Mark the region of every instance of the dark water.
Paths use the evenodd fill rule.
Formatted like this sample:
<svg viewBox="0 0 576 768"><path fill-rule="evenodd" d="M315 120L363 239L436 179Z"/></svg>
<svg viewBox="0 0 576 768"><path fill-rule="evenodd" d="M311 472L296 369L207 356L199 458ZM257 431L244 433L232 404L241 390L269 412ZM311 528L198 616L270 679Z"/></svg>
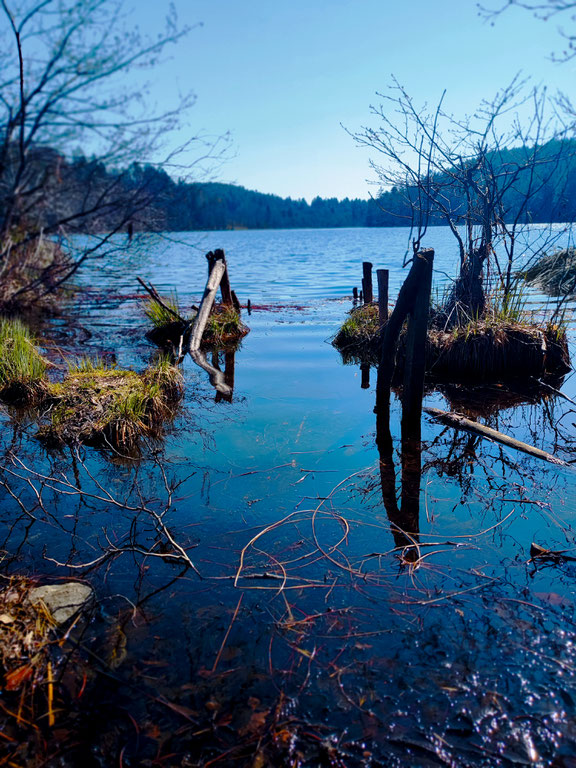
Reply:
<svg viewBox="0 0 576 768"><path fill-rule="evenodd" d="M85 692L72 702L78 718L65 719L51 765L414 765L419 766L576 765L575 562L530 563L531 542L575 555L575 469L552 465L423 419L422 475L414 478L405 450L405 484L421 488L407 520L390 511L390 500L402 482L398 405L392 402L393 466L382 468L375 443L374 388L362 389L359 369L345 365L328 341L345 317L364 259L391 269L391 297L397 294L408 233L403 230L331 230L327 231L237 232L183 235L188 244L145 238L133 254L88 267L80 278L87 292L50 326L50 334L65 352L116 356L120 364L142 368L154 351L144 340L146 322L139 305L136 275L152 281L161 292L176 288L183 307L199 298L206 276L205 251L225 247L235 290L257 308L247 321L252 330L236 354L234 402L216 402L206 376L188 360L184 363L185 402L164 441L145 449L139 461L94 451L48 453L34 440L35 424L3 415L4 476L18 499L4 493L1 517L6 565L43 577L84 578L96 588L100 605L83 642L91 667ZM552 392L546 397L490 411L488 424L568 460L574 459L576 406ZM440 289L457 258L447 230L431 230L428 244L436 249L436 279ZM185 549L202 578L178 560L158 556L174 551L173 539ZM454 401L437 391L426 394L426 405L452 408ZM561 390L575 400L574 379L568 376ZM539 311L546 301L533 293L526 300ZM503 402L499 388L492 388L494 403Z"/></svg>

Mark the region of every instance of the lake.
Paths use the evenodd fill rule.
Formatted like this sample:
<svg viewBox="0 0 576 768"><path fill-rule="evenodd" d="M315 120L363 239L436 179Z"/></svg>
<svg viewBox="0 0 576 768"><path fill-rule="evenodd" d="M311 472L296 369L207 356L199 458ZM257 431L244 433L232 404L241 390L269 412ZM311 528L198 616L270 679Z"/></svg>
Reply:
<svg viewBox="0 0 576 768"><path fill-rule="evenodd" d="M233 402L218 401L205 373L187 359L183 364L185 399L164 439L145 448L139 460L92 449L49 451L37 442L32 418L3 411L3 465L10 468L0 510L3 549L8 568L44 579L78 577L94 586L100 603L81 640L86 676L81 696L73 683L61 682L76 714L62 717L57 754L49 765L295 765L444 766L572 765L576 748L576 569L571 559L537 564L529 556L532 543L575 555L575 468L549 464L424 418L419 491L408 522L393 509L403 481L415 483L399 441L400 404L393 398L391 425L395 462L383 468L375 443L375 371L367 388L357 366L345 364L329 342L351 307L351 287L360 285L362 260L389 269L392 300L402 282L409 232L405 228L220 232L141 236L128 251L87 265L77 280L85 292L46 328L48 354L97 354L141 370L152 357L136 276L152 282L162 294L177 290L182 308L200 300L206 277L205 252L220 247L226 250L233 290L255 308L244 320L252 329L232 359L215 361L234 368ZM552 391L536 398L522 390L511 396L496 385L482 396L492 404L483 422L569 461L575 458L575 404ZM441 293L458 259L449 230L432 227L424 243L435 249L435 284ZM454 388L426 391L425 404L446 409L465 406L469 393ZM550 237L559 245L570 237L560 226L533 229L527 241ZM168 555L174 539L186 550L199 574ZM538 312L551 302L532 290L525 299ZM560 384L563 394L576 399L572 373Z"/></svg>

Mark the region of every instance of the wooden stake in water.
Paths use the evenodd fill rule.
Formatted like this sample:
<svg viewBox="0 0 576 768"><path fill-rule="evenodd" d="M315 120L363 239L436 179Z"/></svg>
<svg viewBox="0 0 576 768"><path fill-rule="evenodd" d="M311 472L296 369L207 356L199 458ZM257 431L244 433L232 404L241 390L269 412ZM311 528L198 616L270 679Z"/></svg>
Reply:
<svg viewBox="0 0 576 768"><path fill-rule="evenodd" d="M373 267L372 263L368 262L363 262L362 266L363 268L363 276L362 283L364 302L366 304L371 303L373 300L372 268Z"/></svg>
<svg viewBox="0 0 576 768"><path fill-rule="evenodd" d="M379 318L381 328L388 321L388 303L389 281L389 271L386 269L378 269L377 272L378 296Z"/></svg>

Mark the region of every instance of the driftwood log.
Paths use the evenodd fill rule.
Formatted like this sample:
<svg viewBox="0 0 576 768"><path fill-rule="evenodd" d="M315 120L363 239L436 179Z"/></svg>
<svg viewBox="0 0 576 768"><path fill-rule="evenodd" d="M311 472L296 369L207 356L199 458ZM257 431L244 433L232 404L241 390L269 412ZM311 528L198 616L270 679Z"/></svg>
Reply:
<svg viewBox="0 0 576 768"><path fill-rule="evenodd" d="M189 349L190 353L200 348L202 338L215 298L223 276L226 270L226 264L223 258L215 258L211 267L211 269L201 302L191 330L189 345Z"/></svg>
<svg viewBox="0 0 576 768"><path fill-rule="evenodd" d="M191 331L188 351L195 363L209 374L209 379L214 388L226 398L230 398L232 393L231 387L225 383L223 372L208 363L206 356L200 349L203 334L211 311L213 306L216 294L226 271L226 264L223 251L217 250L214 254L210 253L208 257L209 265L209 275L202 300Z"/></svg>
<svg viewBox="0 0 576 768"><path fill-rule="evenodd" d="M500 432L484 425L466 418L458 414L447 412L435 408L427 407L423 410L439 421L449 426L469 432L500 443L520 451L537 458L562 466L570 467L571 465L555 456L549 453Z"/></svg>

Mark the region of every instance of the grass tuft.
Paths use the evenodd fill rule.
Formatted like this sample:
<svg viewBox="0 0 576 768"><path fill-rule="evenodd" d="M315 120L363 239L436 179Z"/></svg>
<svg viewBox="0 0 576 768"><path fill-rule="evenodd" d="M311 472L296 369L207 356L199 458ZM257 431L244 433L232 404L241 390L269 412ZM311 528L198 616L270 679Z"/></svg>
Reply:
<svg viewBox="0 0 576 768"><path fill-rule="evenodd" d="M352 309L344 323L334 338L333 342L336 347L340 349L344 349L351 346L369 346L378 341L380 330L380 323L378 305L374 303L363 305Z"/></svg>
<svg viewBox="0 0 576 768"><path fill-rule="evenodd" d="M40 433L44 439L54 444L81 443L110 447L127 452L137 451L141 436L160 437L165 421L173 416L182 393L181 374L166 358L161 358L141 374L107 365L101 360L83 360L70 370L69 375L61 382L51 385L51 394L54 404L50 411L51 421Z"/></svg>
<svg viewBox="0 0 576 768"><path fill-rule="evenodd" d="M242 323L240 315L234 307L227 305L221 304L215 306L209 317L207 325L203 335L202 343L213 346L222 346L238 341L248 333L248 328Z"/></svg>
<svg viewBox="0 0 576 768"><path fill-rule="evenodd" d="M17 319L0 318L0 394L6 402L20 403L29 402L35 399L43 392L46 363L37 348L27 328Z"/></svg>
<svg viewBox="0 0 576 768"><path fill-rule="evenodd" d="M154 328L162 328L175 322L176 317L150 296L143 302L143 308L145 314L151 322ZM168 307L179 316L181 315L178 297L176 291L172 291L168 296L162 299L166 305Z"/></svg>

